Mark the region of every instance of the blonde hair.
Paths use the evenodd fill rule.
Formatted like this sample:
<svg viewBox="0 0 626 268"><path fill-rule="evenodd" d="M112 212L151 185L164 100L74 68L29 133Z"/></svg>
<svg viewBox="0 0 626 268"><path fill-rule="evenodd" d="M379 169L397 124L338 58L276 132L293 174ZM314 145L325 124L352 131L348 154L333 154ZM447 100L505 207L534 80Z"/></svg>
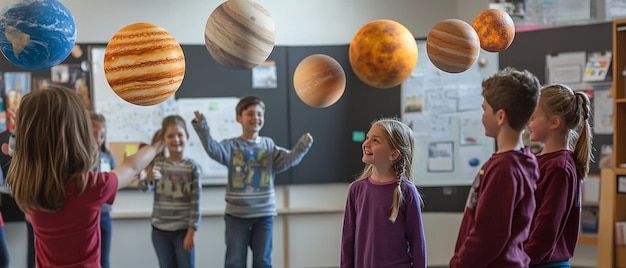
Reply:
<svg viewBox="0 0 626 268"><path fill-rule="evenodd" d="M73 183L81 195L87 186L88 173L96 162L98 151L87 109L79 95L70 89L57 86L52 86L47 89L33 92L24 96L17 112L15 133L16 137L15 151L9 169L6 183L16 202L23 211L38 210L52 212L60 210L65 204L67 196L66 185Z"/></svg>
<svg viewBox="0 0 626 268"><path fill-rule="evenodd" d="M593 160L592 151L592 135L589 121L591 113L589 96L582 92L575 92L567 86L560 84L556 84L543 87L540 94L539 105L546 114L548 116L556 115L562 118L567 131L568 141L568 149L573 149L573 153L577 171L577 175L582 179L588 174L589 168L589 163Z"/></svg>
<svg viewBox="0 0 626 268"><path fill-rule="evenodd" d="M398 179L397 186L394 191L391 215L390 214L389 220L393 222L396 220L402 203L404 199L401 187L402 183L402 178L405 178L412 183L414 182L413 175L413 162L414 138L412 130L408 126L397 119L393 118L388 118L375 121L370 125L374 126L377 125L383 127L384 129L391 147L399 152L400 156L392 165L394 171ZM368 178L373 172L373 165L367 163L366 166L361 174L355 182ZM418 201L422 202L421 197L418 196L420 200Z"/></svg>

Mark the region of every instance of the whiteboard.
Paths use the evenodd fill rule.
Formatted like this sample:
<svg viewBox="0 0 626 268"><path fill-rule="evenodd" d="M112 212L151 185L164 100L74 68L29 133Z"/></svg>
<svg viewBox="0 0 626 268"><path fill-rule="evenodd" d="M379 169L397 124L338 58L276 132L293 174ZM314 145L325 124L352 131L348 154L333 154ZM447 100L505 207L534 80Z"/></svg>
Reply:
<svg viewBox="0 0 626 268"><path fill-rule="evenodd" d="M203 173L203 177L210 177L227 178L227 168L223 165L210 158L204 149L198 136L192 127L191 122L194 117L194 111L199 111L204 114L208 125L210 129L210 133L214 140L218 141L239 136L242 134L241 126L236 120L236 105L240 99L233 97L223 97L221 98L184 98L178 99L178 114L186 120L188 131L190 131L190 137L185 149L185 155L199 163L202 168Z"/></svg>
<svg viewBox="0 0 626 268"><path fill-rule="evenodd" d="M402 120L412 128L416 139L413 170L415 183L421 186L443 186L470 185L480 168L495 150L495 140L485 136L481 121L482 113L482 70L475 64L465 72L454 74L441 71L432 64L426 54L426 41L418 41L418 51L419 59L409 78L404 81L401 87Z"/></svg>

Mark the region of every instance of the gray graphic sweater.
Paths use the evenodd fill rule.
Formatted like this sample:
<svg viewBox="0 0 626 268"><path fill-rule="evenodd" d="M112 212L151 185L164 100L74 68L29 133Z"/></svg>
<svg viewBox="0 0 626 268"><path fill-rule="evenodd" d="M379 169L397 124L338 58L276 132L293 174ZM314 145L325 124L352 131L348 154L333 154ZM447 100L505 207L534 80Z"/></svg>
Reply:
<svg viewBox="0 0 626 268"><path fill-rule="evenodd" d="M209 128L205 120L198 122L194 120L192 124L200 139L205 150L212 159L228 167L228 180L225 199L226 203L225 213L236 217L251 218L277 215L275 203L274 178L276 173L282 172L299 163L311 147L312 141L303 136L291 150L277 146L270 137L260 137L255 141L245 140L239 137L227 139L220 142L213 139L210 134Z"/></svg>

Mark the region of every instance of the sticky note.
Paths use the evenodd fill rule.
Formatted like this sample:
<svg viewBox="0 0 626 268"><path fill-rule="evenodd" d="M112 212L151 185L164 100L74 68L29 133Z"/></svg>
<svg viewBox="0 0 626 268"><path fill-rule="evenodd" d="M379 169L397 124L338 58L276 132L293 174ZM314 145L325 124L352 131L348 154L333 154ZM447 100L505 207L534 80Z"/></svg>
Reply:
<svg viewBox="0 0 626 268"><path fill-rule="evenodd" d="M211 111L219 110L218 109L219 107L217 106L219 106L217 102L210 102L209 105L208 109Z"/></svg>
<svg viewBox="0 0 626 268"><path fill-rule="evenodd" d="M363 142L365 139L365 132L361 131L353 131L352 134L352 141L355 142Z"/></svg>
<svg viewBox="0 0 626 268"><path fill-rule="evenodd" d="M129 156L134 154L136 153L138 149L138 145L136 144L127 144L125 147L125 156Z"/></svg>

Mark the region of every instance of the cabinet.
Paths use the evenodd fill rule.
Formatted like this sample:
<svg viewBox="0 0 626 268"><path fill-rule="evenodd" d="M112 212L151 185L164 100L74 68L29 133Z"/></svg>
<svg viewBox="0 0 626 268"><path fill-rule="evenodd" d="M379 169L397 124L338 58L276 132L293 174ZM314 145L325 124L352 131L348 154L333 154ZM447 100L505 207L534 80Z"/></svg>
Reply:
<svg viewBox="0 0 626 268"><path fill-rule="evenodd" d="M611 89L614 103L613 112L613 121L614 127L613 140L614 156L612 169L603 169L601 172L601 186L600 209L598 240L598 268L621 267L626 267L626 246L619 246L615 245L615 222L622 221L626 221L626 193L618 193L618 176L626 176L626 89L625 78L621 71L626 70L626 19L613 20L613 60L612 64L613 70L613 85Z"/></svg>

